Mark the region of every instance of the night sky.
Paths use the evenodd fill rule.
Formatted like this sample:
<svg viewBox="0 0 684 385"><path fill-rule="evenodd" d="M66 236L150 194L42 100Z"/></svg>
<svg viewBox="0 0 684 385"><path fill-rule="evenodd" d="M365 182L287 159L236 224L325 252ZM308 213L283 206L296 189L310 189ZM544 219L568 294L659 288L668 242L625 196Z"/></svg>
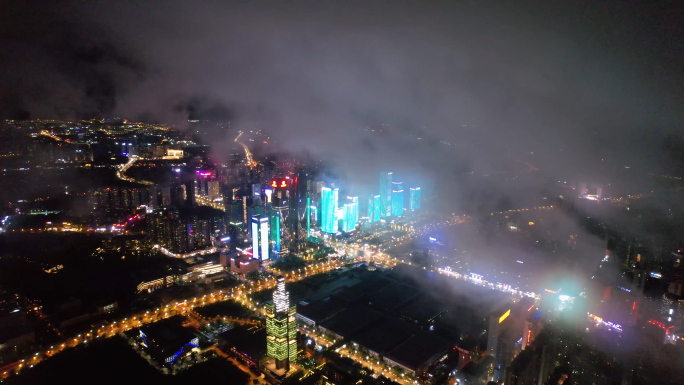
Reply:
<svg viewBox="0 0 684 385"><path fill-rule="evenodd" d="M4 119L117 117L186 127L188 118L231 122L231 129L218 135L215 143L230 142L238 129L266 128L285 150L303 149L339 160L352 171L369 164L415 166L416 170L463 164L478 172L493 172L523 153L549 177L593 174L601 159L615 167L629 166L644 174L651 172L674 174L682 172L684 59L684 5L677 1L653 3L643 1L575 4L551 2L371 2L328 1L310 2L207 2L147 1L143 2L5 1L0 10L0 114ZM383 135L359 135L359 129L384 127Z"/></svg>

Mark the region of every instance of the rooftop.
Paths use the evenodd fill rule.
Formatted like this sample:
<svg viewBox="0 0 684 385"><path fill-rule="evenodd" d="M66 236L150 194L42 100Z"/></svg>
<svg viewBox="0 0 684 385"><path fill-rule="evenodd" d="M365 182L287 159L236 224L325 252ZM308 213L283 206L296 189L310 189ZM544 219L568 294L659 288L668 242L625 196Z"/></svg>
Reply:
<svg viewBox="0 0 684 385"><path fill-rule="evenodd" d="M411 369L416 370L422 367L429 362L432 358L446 350L450 344L447 340L433 333L425 331L421 331L402 343L387 354L387 358L399 363Z"/></svg>
<svg viewBox="0 0 684 385"><path fill-rule="evenodd" d="M410 320L415 320L421 323L427 322L434 319L439 315L446 311L448 307L446 303L442 301L439 301L426 295L424 295L400 309L400 314L404 317Z"/></svg>
<svg viewBox="0 0 684 385"><path fill-rule="evenodd" d="M249 356L254 360L259 360L262 356L266 354L266 329L263 327L240 325L221 334L220 337L226 341L228 345Z"/></svg>
<svg viewBox="0 0 684 385"><path fill-rule="evenodd" d="M347 308L347 303L336 296L329 296L311 304L305 305L299 304L297 307L297 313L317 323L323 322Z"/></svg>
<svg viewBox="0 0 684 385"><path fill-rule="evenodd" d="M153 323L144 326L140 328L146 335L147 346L153 346L160 350L163 354L171 354L177 351L186 344L190 342L195 336L195 330L190 327L183 326L184 316L172 316L172 317Z"/></svg>
<svg viewBox="0 0 684 385"><path fill-rule="evenodd" d="M345 338L349 338L353 336L361 330L381 317L381 313L372 309L364 305L363 305L350 308L336 315L329 320L323 323L321 326Z"/></svg>
<svg viewBox="0 0 684 385"><path fill-rule="evenodd" d="M393 318L385 318L380 321L372 325L357 335L352 341L370 350L379 354L383 354L392 349L411 336L419 330L416 326L410 324Z"/></svg>
<svg viewBox="0 0 684 385"><path fill-rule="evenodd" d="M415 288L399 283L392 285L384 288L376 294L371 296L370 300L373 304L375 306L384 311L395 309L410 301L417 296L418 292Z"/></svg>

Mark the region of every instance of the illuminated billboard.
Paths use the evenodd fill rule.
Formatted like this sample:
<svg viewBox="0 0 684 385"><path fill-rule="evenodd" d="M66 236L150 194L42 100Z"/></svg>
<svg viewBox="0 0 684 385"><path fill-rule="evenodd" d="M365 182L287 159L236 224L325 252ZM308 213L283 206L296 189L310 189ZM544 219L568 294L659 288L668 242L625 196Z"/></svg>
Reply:
<svg viewBox="0 0 684 385"><path fill-rule="evenodd" d="M510 309L506 311L499 319L499 323L501 323L510 315L511 311Z"/></svg>
<svg viewBox="0 0 684 385"><path fill-rule="evenodd" d="M281 179L272 179L270 185L270 187L275 188L273 189L280 188L286 188L289 186L289 182L287 179L283 178Z"/></svg>

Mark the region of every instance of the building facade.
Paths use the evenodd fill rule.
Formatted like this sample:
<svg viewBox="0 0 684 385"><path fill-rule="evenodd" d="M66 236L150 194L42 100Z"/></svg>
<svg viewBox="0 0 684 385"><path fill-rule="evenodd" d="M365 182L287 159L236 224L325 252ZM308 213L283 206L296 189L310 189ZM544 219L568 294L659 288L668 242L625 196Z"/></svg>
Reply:
<svg viewBox="0 0 684 385"><path fill-rule="evenodd" d="M273 303L267 305L266 311L267 315L266 325L267 333L267 355L276 360L276 368L289 370L291 363L295 363L297 358L297 351L296 334L297 332L295 315L296 313L296 305L290 306L289 294L285 289L285 282L284 277L280 276L277 279L277 287L273 294Z"/></svg>
<svg viewBox="0 0 684 385"><path fill-rule="evenodd" d="M264 261L270 259L269 252L269 221L268 217L261 215L255 215L251 217L252 243L252 252L255 259Z"/></svg>
<svg viewBox="0 0 684 385"><path fill-rule="evenodd" d="M338 232L338 217L337 219L339 189L332 189L328 187L323 187L321 190L321 231L325 233L334 233Z"/></svg>
<svg viewBox="0 0 684 385"><path fill-rule="evenodd" d="M392 185L391 202L392 200L391 207L391 215L396 216L403 215L404 201L404 193L403 188L401 182L393 182Z"/></svg>
<svg viewBox="0 0 684 385"><path fill-rule="evenodd" d="M421 189L420 187L416 187L414 188L410 188L409 210L414 211L420 209L421 203Z"/></svg>
<svg viewBox="0 0 684 385"><path fill-rule="evenodd" d="M391 200L392 188L392 184L393 172L381 172L380 179L380 188L381 204L380 208L381 216L384 217L391 215L392 210L391 208L392 198ZM381 218L377 218L376 221L380 219Z"/></svg>
<svg viewBox="0 0 684 385"><path fill-rule="evenodd" d="M343 231L347 232L355 230L358 219L358 197L347 197L348 202L343 207L344 212L343 221Z"/></svg>

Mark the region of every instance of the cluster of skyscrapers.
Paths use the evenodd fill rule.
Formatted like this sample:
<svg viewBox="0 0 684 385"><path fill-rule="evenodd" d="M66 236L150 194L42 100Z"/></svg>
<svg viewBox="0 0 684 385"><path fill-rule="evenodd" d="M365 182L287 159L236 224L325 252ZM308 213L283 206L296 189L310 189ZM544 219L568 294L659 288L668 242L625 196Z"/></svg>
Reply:
<svg viewBox="0 0 684 385"><path fill-rule="evenodd" d="M380 176L380 195L371 194L369 198L368 209L368 214L369 222L373 223L390 216L399 216L404 214L404 205L405 199L403 186L402 182L393 181L393 172L382 172ZM414 211L420 209L421 193L420 187L413 187L408 191L410 192L409 201L409 210Z"/></svg>
<svg viewBox="0 0 684 385"><path fill-rule="evenodd" d="M323 182L308 183L304 193L298 194L298 178L274 179L265 191L266 199L265 205L261 205L261 212L250 212L251 225L249 229L251 233L253 257L263 261L273 258L270 253L281 252L281 226L285 225L289 230L289 247L293 250L297 248L298 232L299 226L306 220L306 239L312 236L312 226L319 226L322 234L337 234L355 231L360 221L360 204L358 196L340 197L340 189L333 184L328 186ZM393 181L391 172L383 172L380 176L380 195L370 195L368 206L368 223L375 223L387 217L398 217L405 214L405 196L402 182ZM412 187L409 191L409 211L415 211L421 208L421 187ZM271 200L280 200L277 196L281 190L288 191L288 207L274 205ZM283 209L288 209L289 212L283 224ZM254 188L254 197L260 196L260 190ZM305 212L300 212L298 206L305 208Z"/></svg>

